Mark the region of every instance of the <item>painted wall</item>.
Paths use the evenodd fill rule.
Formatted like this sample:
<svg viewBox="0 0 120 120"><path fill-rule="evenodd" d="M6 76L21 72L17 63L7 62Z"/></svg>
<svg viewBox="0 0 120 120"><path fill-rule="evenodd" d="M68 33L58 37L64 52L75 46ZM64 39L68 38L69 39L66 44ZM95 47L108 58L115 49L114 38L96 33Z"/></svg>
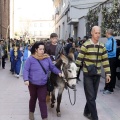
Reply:
<svg viewBox="0 0 120 120"><path fill-rule="evenodd" d="M85 17L83 17L79 19L78 30L78 37L81 37L81 40L86 34L86 26L85 28L86 24L86 20Z"/></svg>

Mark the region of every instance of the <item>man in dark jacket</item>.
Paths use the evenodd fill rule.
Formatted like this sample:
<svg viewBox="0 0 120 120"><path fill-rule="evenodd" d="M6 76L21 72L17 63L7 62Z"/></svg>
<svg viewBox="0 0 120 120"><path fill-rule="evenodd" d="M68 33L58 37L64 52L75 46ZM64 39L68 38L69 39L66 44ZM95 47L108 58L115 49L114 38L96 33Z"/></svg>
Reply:
<svg viewBox="0 0 120 120"><path fill-rule="evenodd" d="M69 42L65 48L66 54L67 56L71 47L72 49L73 38L71 38L73 37L69 38Z"/></svg>
<svg viewBox="0 0 120 120"><path fill-rule="evenodd" d="M5 62L6 64L5 60L7 57L7 52L6 47L3 40L0 41L1 46L1 50L2 62L2 68L5 69Z"/></svg>

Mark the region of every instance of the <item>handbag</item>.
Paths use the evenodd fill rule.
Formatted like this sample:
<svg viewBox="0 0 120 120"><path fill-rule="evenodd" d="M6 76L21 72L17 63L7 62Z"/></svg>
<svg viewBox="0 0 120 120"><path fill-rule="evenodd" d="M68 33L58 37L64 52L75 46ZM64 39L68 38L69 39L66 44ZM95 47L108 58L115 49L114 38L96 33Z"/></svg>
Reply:
<svg viewBox="0 0 120 120"><path fill-rule="evenodd" d="M54 87L52 83L51 82L50 78L48 76L47 83L47 91L52 92L54 89ZM45 69L39 60L37 60L45 73L46 75L47 73Z"/></svg>
<svg viewBox="0 0 120 120"><path fill-rule="evenodd" d="M93 64L88 66L87 67L87 68L89 76L96 76L97 74L97 66Z"/></svg>
<svg viewBox="0 0 120 120"><path fill-rule="evenodd" d="M98 55L99 51L99 47L98 45L98 50L96 58L96 64L92 64L88 66L85 64L85 65L87 69L89 77L90 76L94 76L98 75L97 71L97 67ZM84 63L85 63L85 62L84 61Z"/></svg>

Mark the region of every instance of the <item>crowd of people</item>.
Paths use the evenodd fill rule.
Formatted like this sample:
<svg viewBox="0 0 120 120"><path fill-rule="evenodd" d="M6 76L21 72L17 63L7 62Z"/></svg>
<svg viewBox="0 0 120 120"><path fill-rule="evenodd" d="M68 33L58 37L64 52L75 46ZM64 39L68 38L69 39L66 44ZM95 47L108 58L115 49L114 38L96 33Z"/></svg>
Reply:
<svg viewBox="0 0 120 120"><path fill-rule="evenodd" d="M22 75L23 75L24 82L28 87L30 96L29 107L29 118L30 120L34 120L34 114L36 102L36 101L38 97L41 116L43 120L47 120L48 116L46 103L47 89L46 85L47 81L47 78L51 71L57 74L61 77L62 77L62 73L59 69L55 67L55 63L57 62L60 57L61 54L64 54L66 57L69 53L73 53L75 62L79 69L78 70L77 80L80 81L80 74L81 70L83 71L83 75L84 77L83 81L84 85L84 90L86 98L86 104L84 110L84 116L92 120L98 120L98 115L96 105L96 100L101 74L101 62L102 64L105 72L106 80L105 85L102 91L104 95L105 94L109 94L113 93L115 88L116 82L116 68L119 67L116 63L119 62L120 57L119 54L119 47L116 46L119 45L118 39L117 42L113 36L113 32L112 29L110 29L106 30L106 36L108 40L105 44L105 45L99 41L101 31L99 26L94 26L91 31L91 38L87 38L89 37L87 36L84 37L82 41L80 37L78 37L77 40L73 40L72 36L65 41L58 41L58 35L55 33L51 33L49 41L38 41L31 44L30 43L26 43L26 45L23 41L19 41L17 40L11 41L11 45L7 51L7 47L5 41L3 40L0 41L0 63L3 69L5 69L5 60L8 56L9 53L11 65L10 71L13 74L18 78ZM89 73L89 69L87 69L91 67L92 68L92 72L94 72L93 69L97 70L96 74L92 75ZM6 52L9 51L8 53Z"/></svg>

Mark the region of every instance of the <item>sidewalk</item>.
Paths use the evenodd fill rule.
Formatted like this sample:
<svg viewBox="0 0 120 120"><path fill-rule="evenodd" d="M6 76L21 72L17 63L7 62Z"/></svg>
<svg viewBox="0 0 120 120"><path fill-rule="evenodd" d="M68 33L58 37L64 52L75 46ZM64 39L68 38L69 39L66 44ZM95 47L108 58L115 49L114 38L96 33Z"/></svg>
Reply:
<svg viewBox="0 0 120 120"><path fill-rule="evenodd" d="M29 120L28 117L29 92L28 91L27 86L25 86L21 77L18 79L11 74L9 70L10 68L10 64L7 60L6 68L5 69L1 69L0 67L0 120ZM50 107L50 103L48 103L48 120L88 120L83 115L83 111L85 103L86 102L83 87L83 83L82 81L77 84L77 91L76 104L73 106L71 106L68 95L67 90L64 90L61 106L61 117L57 117L56 112L56 108L51 108ZM120 120L120 88L116 87L114 94L106 95L102 94L99 89L103 89L104 85L104 81L101 77L101 80L99 88L97 100L96 99L97 105L99 120ZM36 119L34 120L42 120L40 114L38 105L38 101L36 105L35 117ZM71 95L72 101L74 100L73 91L70 91ZM82 73L80 77L82 80ZM55 106L56 107L56 103Z"/></svg>

